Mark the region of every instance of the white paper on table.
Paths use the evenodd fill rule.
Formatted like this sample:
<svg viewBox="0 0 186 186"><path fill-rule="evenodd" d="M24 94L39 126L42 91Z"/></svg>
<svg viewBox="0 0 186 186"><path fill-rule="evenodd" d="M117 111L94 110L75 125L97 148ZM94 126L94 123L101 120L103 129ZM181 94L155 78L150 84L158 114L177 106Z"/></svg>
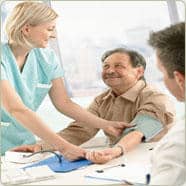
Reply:
<svg viewBox="0 0 186 186"><path fill-rule="evenodd" d="M45 157L44 156L43 154L37 154L30 157L24 157L24 155L29 155L33 153L23 152L7 151L5 153L5 161L10 162L17 163L26 164L24 163L29 163L41 160Z"/></svg>
<svg viewBox="0 0 186 186"><path fill-rule="evenodd" d="M150 165L134 164L124 164L127 166L123 167L114 167L109 169L105 169L103 173L100 173L96 172L96 170L93 172L91 172L84 176L86 177L94 179L104 179L110 181L117 181L121 180L122 183L122 180L126 180L133 183L146 183L146 176L149 172L150 168Z"/></svg>

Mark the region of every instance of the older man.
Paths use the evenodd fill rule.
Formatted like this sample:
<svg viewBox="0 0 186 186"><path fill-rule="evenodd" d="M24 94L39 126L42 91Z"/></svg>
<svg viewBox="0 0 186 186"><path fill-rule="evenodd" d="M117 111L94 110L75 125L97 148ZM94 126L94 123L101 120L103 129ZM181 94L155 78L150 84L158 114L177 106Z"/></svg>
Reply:
<svg viewBox="0 0 186 186"><path fill-rule="evenodd" d="M107 91L97 96L89 107L88 111L102 118L109 120L123 121L134 126L125 130L124 130L122 136L115 137L105 133L108 137L111 145L118 144L109 149L110 157L105 154L100 157L91 159L97 163L103 163L108 161L113 158L120 156L122 154L127 152L139 144L143 141L157 141L166 133L173 120L174 113L172 109L173 107L169 101L168 97L152 87L146 84L144 78L144 74L146 63L142 55L134 51L123 48L119 48L108 51L103 55L102 60L103 69L102 76L104 83L110 87ZM95 136L98 130L87 126L87 127L81 126L83 125L76 121L72 123L65 129L59 132L59 135L74 144L79 145ZM17 147L15 151L36 151L41 149L52 148L43 142L38 145Z"/></svg>

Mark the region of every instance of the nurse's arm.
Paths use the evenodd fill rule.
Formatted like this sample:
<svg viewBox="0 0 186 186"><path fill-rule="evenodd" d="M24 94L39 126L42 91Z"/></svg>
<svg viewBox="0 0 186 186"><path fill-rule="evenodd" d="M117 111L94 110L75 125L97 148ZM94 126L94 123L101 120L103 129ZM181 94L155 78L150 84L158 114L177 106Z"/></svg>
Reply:
<svg viewBox="0 0 186 186"><path fill-rule="evenodd" d="M59 150L63 155L67 151L73 150L74 154L70 156L66 157L70 159L75 159L79 157L83 157L84 155L84 150L69 143L62 138L51 130L49 127L47 127L40 117L34 112L24 105L24 104L19 96L14 89L13 89L8 80L1 80L1 102L4 108L12 116L18 121L25 127L54 147L54 149Z"/></svg>
<svg viewBox="0 0 186 186"><path fill-rule="evenodd" d="M131 127L131 125L121 122L108 121L98 117L92 114L75 103L71 101L71 100L67 94L67 93L64 86L63 80L62 78L58 78L53 80L52 81L52 86L49 92L50 97L53 104L58 111L72 118L81 123L87 125L85 126L90 126L96 128L100 128L109 133L113 135L117 136L121 134L124 128Z"/></svg>

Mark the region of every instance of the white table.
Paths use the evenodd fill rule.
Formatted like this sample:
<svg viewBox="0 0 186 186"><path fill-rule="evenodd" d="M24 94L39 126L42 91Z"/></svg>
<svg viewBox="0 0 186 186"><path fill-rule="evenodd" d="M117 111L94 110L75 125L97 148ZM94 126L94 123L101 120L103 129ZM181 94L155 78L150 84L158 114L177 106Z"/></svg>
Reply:
<svg viewBox="0 0 186 186"><path fill-rule="evenodd" d="M119 158L113 160L103 165L98 165L94 164L82 169L81 169L66 173L56 173L56 179L47 180L38 182L30 183L26 185L95 185L110 184L114 184L119 182L108 181L102 180L97 180L84 177L86 175L91 172L95 171L95 170L116 165L123 163L126 164L131 162L134 163L141 163L145 165L149 164L150 162L150 155L152 151L151 149L155 146L155 143L145 143L141 144L135 149L123 156ZM84 145L84 147L91 146L89 145L95 144L99 146L103 145L103 141L105 144L105 139L100 138L92 140ZM4 162L3 156L2 158L2 164L6 163L6 166L13 167L11 166L18 167L23 167L23 165L8 162ZM96 149L101 149L105 147L103 147L97 147Z"/></svg>

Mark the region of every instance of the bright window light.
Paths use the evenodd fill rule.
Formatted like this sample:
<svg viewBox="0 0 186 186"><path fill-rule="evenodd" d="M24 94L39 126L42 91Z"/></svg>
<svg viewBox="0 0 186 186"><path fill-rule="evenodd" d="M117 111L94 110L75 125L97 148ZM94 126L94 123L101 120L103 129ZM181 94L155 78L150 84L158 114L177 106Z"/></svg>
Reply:
<svg viewBox="0 0 186 186"><path fill-rule="evenodd" d="M154 62L153 50L148 46L147 41L150 30L157 30L169 25L170 23L168 9L166 1L51 1L52 8L54 8L59 15L57 27L58 38L58 42L61 54L62 61L65 72L65 77L67 81L69 90L73 96L77 96L96 95L101 92L106 88L101 79L101 55L107 50L117 47L126 46L132 49L134 49L142 53L147 60L147 67L145 75L148 82L154 83L159 80L159 73L156 69Z"/></svg>

